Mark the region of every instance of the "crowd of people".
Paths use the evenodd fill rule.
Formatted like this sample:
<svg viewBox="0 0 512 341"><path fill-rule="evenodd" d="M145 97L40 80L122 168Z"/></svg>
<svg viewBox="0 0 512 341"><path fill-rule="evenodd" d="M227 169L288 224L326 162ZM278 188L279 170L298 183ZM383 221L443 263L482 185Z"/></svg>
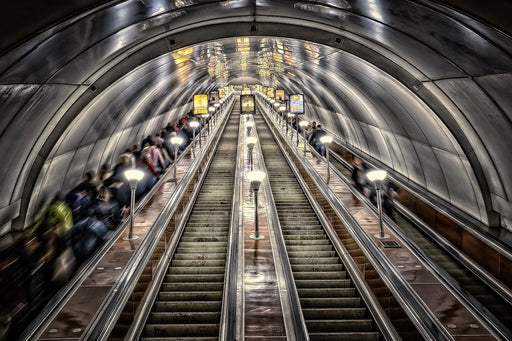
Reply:
<svg viewBox="0 0 512 341"><path fill-rule="evenodd" d="M174 161L174 157L185 149L201 129L201 121L195 133L189 123L197 118L189 114L175 123L171 123L153 135L146 136L141 142L125 150L118 158L114 168L105 163L96 171L88 171L84 180L67 193L57 193L51 202L46 206L33 226L29 229L8 248L0 258L0 320L7 321L8 326L42 305L57 289L70 279L78 267L84 262L108 239L111 234L129 214L131 194L130 185L124 175L125 170L135 167L144 172L144 177L136 186L136 201L148 192ZM183 140L177 153L170 141L172 136L180 136ZM10 327L0 325L0 340Z"/></svg>

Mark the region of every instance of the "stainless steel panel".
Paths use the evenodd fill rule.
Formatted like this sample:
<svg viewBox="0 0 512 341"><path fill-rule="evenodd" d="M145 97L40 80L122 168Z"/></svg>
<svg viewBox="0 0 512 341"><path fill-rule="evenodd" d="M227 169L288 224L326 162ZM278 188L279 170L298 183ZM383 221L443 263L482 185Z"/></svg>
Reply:
<svg viewBox="0 0 512 341"><path fill-rule="evenodd" d="M30 164L36 156L32 153L35 149L36 153L43 142L39 140L40 136L45 128L53 118L61 102L54 100L57 98L64 99L74 91L76 87L66 86L42 86L34 93L32 97L26 99L26 103L13 117L9 124L4 131L0 138L0 150L9 151L4 153L2 164L2 185L0 188L0 207L7 205L12 200L19 199L20 193L16 192L15 188L21 189L27 176L28 168L23 168L26 164Z"/></svg>
<svg viewBox="0 0 512 341"><path fill-rule="evenodd" d="M405 137L399 135L395 135L396 140L402 154L407 163L407 167L408 173L404 175L412 181L416 183L421 187L426 188L426 183L425 176L423 173L423 166L420 161L418 154L418 152L415 148L413 141Z"/></svg>
<svg viewBox="0 0 512 341"><path fill-rule="evenodd" d="M481 153L485 153L489 155L493 164L483 164L484 169L489 167L497 169L499 178L492 177L493 174L488 174L488 180L491 191L499 195L505 193L505 197L512 198L512 180L510 176L512 173L512 153L510 153L510 145L512 145L512 126L509 120L505 118L492 100L470 79L458 79L436 82L451 99L460 110L463 117L459 120L467 120L478 136L478 140L474 140L474 135L468 135L477 155L480 160L486 160L486 155L478 155ZM479 145L483 145L484 149L478 149Z"/></svg>
<svg viewBox="0 0 512 341"><path fill-rule="evenodd" d="M436 159L439 160L439 165L442 169L446 186L448 190L451 203L460 208L471 216L477 219L482 219L478 205L478 201L476 195L479 191L478 184L472 175L473 174L468 174L467 169L458 157L459 156L437 150L435 152Z"/></svg>

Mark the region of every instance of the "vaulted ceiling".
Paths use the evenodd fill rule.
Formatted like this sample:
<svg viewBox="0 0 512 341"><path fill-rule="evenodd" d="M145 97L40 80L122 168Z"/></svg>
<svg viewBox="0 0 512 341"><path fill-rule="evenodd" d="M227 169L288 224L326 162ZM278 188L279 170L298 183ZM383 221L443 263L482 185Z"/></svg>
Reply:
<svg viewBox="0 0 512 341"><path fill-rule="evenodd" d="M480 3L465 3L464 12L434 1L327 0L321 1L261 1L142 0L105 2L84 1L48 2L39 20L24 17L15 3L10 28L21 27L3 40L4 53L0 59L0 148L4 150L0 194L0 224L2 232L27 226L55 191L69 189L80 180L85 172L107 162L112 164L124 149L189 111L192 95L230 84L250 80L291 92L304 92L307 103L306 118L318 120L334 135L355 152L368 157L414 187L462 215L482 225L508 227L512 218L512 154L509 150L512 140L512 102L510 95L512 80L512 42L508 25L501 15L510 5L504 4L503 11L478 11Z"/></svg>

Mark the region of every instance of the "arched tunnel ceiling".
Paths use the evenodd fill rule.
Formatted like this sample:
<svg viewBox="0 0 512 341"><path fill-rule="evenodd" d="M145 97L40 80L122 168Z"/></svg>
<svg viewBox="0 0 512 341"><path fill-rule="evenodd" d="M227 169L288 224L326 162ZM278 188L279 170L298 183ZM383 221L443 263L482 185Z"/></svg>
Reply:
<svg viewBox="0 0 512 341"><path fill-rule="evenodd" d="M436 2L420 1L237 1L144 1L107 2L70 17L6 52L0 60L0 93L3 116L0 122L0 145L3 150L15 149L5 157L0 202L0 226L5 230L27 226L56 189L68 190L81 179L84 172L106 162L112 163L125 148L189 111L192 95L245 79L256 79L263 84L306 94L308 118L317 120L355 151L367 155L399 176L482 224L506 226L512 215L512 155L508 150L511 140L512 101L510 97L512 43L508 35Z"/></svg>

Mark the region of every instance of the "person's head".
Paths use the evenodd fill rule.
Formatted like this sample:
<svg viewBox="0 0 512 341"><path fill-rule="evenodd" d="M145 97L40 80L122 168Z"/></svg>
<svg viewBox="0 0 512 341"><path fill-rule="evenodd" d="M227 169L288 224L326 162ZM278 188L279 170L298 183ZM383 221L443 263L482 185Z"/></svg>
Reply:
<svg viewBox="0 0 512 341"><path fill-rule="evenodd" d="M358 166L362 165L362 161L359 157L355 156L354 155L353 160L354 164Z"/></svg>
<svg viewBox="0 0 512 341"><path fill-rule="evenodd" d="M112 195L108 187L102 186L101 186L98 192L98 199L104 201L108 201L111 199Z"/></svg>

